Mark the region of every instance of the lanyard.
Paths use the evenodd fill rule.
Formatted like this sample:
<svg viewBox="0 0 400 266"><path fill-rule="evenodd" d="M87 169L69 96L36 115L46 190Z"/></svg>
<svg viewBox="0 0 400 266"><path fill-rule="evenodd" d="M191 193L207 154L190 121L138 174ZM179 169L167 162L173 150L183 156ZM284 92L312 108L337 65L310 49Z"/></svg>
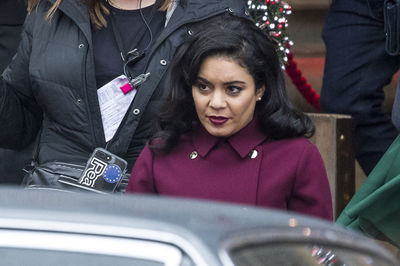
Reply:
<svg viewBox="0 0 400 266"><path fill-rule="evenodd" d="M134 88L139 88L137 87L146 81L150 73L142 74L136 77L133 77L131 72L128 67L133 64L137 63L139 60L143 59L147 50L150 46L153 39L153 35L151 29L149 25L151 22L157 10L160 2L156 1L151 8L149 19L147 22L144 17L141 9L139 10L141 18L143 22L144 26L140 27L136 35L135 39L131 45L131 48L127 53L123 45L122 38L120 33L116 27L112 11L110 13L111 30L112 30L116 43L120 51L121 57L124 63L123 66L123 71L124 75L128 78L129 82L121 87L122 92L125 94L132 90ZM142 51L138 50L137 46L142 39L147 29L150 35L150 40L146 48Z"/></svg>
<svg viewBox="0 0 400 266"><path fill-rule="evenodd" d="M122 58L125 64L131 63L135 63L141 59L142 59L146 51L150 45L150 42L147 46L143 51L138 51L137 46L144 36L147 28L149 30L151 35L151 30L149 25L151 22L158 8L156 7L158 6L157 1L153 4L151 11L148 22L144 18L142 13L141 14L144 25L140 27L138 33L137 31L137 36L132 44L130 49L127 52L123 44L121 35L115 23L112 10L110 13L110 21L111 29L113 33L114 37ZM138 11L143 12L141 10Z"/></svg>

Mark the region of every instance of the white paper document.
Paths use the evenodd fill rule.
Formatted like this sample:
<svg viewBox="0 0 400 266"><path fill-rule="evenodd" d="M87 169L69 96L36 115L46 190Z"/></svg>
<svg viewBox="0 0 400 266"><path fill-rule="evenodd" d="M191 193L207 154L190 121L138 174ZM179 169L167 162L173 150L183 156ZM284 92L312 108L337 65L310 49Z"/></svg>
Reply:
<svg viewBox="0 0 400 266"><path fill-rule="evenodd" d="M126 94L123 93L120 87L129 82L125 75L121 75L113 80L106 84L98 90L98 97L101 113L105 137L106 142L112 139L128 109L130 105L136 94L136 89L132 90Z"/></svg>

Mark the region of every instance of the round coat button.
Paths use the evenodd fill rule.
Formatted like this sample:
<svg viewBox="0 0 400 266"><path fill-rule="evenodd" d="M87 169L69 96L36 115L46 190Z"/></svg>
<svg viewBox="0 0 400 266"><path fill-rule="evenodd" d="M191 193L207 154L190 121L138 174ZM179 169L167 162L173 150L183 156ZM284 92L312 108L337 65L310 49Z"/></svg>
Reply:
<svg viewBox="0 0 400 266"><path fill-rule="evenodd" d="M78 48L82 49L83 48L86 46L82 43L78 45Z"/></svg>
<svg viewBox="0 0 400 266"><path fill-rule="evenodd" d="M230 8L228 9L229 13L232 13L230 14L234 13L234 10L232 8Z"/></svg>
<svg viewBox="0 0 400 266"><path fill-rule="evenodd" d="M190 159L194 160L195 159L196 159L198 155L197 151L193 151L190 155Z"/></svg>
<svg viewBox="0 0 400 266"><path fill-rule="evenodd" d="M80 98L78 98L77 101L78 104L81 104L82 103L82 99Z"/></svg>
<svg viewBox="0 0 400 266"><path fill-rule="evenodd" d="M190 28L188 31L188 34L192 36L194 33Z"/></svg>
<svg viewBox="0 0 400 266"><path fill-rule="evenodd" d="M257 150L252 150L248 155L251 159L255 159L258 155L258 154Z"/></svg>
<svg viewBox="0 0 400 266"><path fill-rule="evenodd" d="M138 115L140 112L140 110L136 108L136 109L133 110L133 114L136 115Z"/></svg>
<svg viewBox="0 0 400 266"><path fill-rule="evenodd" d="M167 61L163 59L161 61L160 59L160 64L164 66L167 65Z"/></svg>

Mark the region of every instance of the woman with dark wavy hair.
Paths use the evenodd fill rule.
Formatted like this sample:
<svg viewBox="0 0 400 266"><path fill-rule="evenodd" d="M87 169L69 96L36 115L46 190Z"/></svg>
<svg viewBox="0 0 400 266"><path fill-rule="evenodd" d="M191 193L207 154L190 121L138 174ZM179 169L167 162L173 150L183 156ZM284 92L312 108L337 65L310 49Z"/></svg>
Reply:
<svg viewBox="0 0 400 266"><path fill-rule="evenodd" d="M212 21L193 37L178 48L173 61L172 72L172 89L159 119L159 130L152 138L138 159L131 175L127 192L139 192L227 201L295 211L332 220L331 196L325 169L320 155L316 147L305 138L313 134L314 126L307 116L293 108L288 99L279 60L273 44L266 35L249 20L231 17L226 17Z"/></svg>

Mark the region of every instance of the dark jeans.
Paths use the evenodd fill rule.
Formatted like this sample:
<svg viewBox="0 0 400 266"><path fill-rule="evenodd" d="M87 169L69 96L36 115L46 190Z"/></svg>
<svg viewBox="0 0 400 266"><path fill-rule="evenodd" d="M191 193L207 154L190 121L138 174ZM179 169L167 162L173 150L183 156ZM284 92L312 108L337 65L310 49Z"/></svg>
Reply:
<svg viewBox="0 0 400 266"><path fill-rule="evenodd" d="M0 184L17 184L21 183L23 176L22 169L27 162L31 156L33 143L30 147L26 147L23 151L13 151L4 149L0 149ZM8 65L16 51L20 38L21 26L10 26L0 25L0 73L2 73L5 67Z"/></svg>
<svg viewBox="0 0 400 266"><path fill-rule="evenodd" d="M384 98L383 86L390 82L394 73L400 68L400 56L389 56L385 50L385 37L383 17L383 0L333 0L323 30L323 38L326 45L326 56L325 69L321 94L321 106L323 111L327 112L348 114L352 115L354 128L353 139L356 157L361 167L368 175L393 141L398 133L392 123L389 115L383 112L382 105Z"/></svg>

